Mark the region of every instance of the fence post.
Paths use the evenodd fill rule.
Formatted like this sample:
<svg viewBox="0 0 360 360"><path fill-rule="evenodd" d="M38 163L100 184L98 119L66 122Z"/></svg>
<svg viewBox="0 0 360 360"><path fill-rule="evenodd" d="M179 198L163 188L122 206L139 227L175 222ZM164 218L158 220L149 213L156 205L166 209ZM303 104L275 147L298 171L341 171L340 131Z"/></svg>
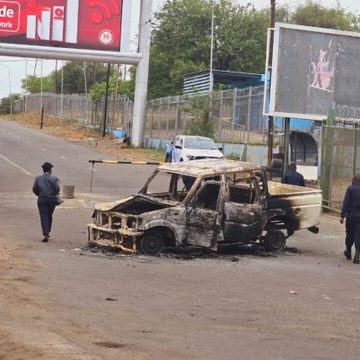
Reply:
<svg viewBox="0 0 360 360"><path fill-rule="evenodd" d="M251 115L252 97L252 88L250 85L249 90L248 100L247 123L247 144L249 144L250 140L250 127Z"/></svg>
<svg viewBox="0 0 360 360"><path fill-rule="evenodd" d="M220 93L220 99L219 110L218 127L218 140L222 140L222 115L223 97L223 90L221 90Z"/></svg>
<svg viewBox="0 0 360 360"><path fill-rule="evenodd" d="M168 137L169 129L169 116L167 116L166 119L166 137ZM169 114L170 104L170 96L168 96L167 99L167 111Z"/></svg>
<svg viewBox="0 0 360 360"><path fill-rule="evenodd" d="M175 128L175 132L174 136L176 136L178 131L179 122L181 121L181 113L179 105L180 98L179 96L179 101L177 103L176 113Z"/></svg>
<svg viewBox="0 0 360 360"><path fill-rule="evenodd" d="M235 127L236 108L237 96L237 88L234 88L233 91L233 97L232 114L232 131L234 131Z"/></svg>
<svg viewBox="0 0 360 360"><path fill-rule="evenodd" d="M153 108L154 104L153 106L153 102L151 99L151 116L150 131L150 136L152 139L153 130L154 114Z"/></svg>
<svg viewBox="0 0 360 360"><path fill-rule="evenodd" d="M44 106L41 106L41 114L40 125L40 129L43 129L43 125L44 111Z"/></svg>

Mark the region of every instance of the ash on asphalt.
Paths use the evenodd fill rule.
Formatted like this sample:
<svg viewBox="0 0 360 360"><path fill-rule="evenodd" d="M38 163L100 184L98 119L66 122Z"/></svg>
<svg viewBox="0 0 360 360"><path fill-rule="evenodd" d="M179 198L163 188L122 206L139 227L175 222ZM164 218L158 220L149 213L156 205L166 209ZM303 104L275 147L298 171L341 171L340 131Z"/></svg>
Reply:
<svg viewBox="0 0 360 360"><path fill-rule="evenodd" d="M190 247L183 247L169 248L165 249L157 258L184 260L207 259L219 259L234 262L238 262L241 258L254 256L255 257L267 257L290 256L302 253L297 248L291 247L287 247L282 251L278 253L274 253L267 251L259 244L252 244L248 245L220 245L217 252L211 251L206 248L189 246ZM137 255L124 253L120 250L107 247L92 247L83 248L83 255L87 254L96 255L104 255L113 258L135 258L142 257L152 258L151 256L147 256L140 253L136 254Z"/></svg>

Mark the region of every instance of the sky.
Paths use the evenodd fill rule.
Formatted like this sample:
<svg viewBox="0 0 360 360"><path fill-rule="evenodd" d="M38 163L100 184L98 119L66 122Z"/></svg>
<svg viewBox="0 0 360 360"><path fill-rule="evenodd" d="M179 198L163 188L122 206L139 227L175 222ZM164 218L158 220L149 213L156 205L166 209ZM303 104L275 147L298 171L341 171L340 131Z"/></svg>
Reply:
<svg viewBox="0 0 360 360"><path fill-rule="evenodd" d="M0 98L8 96L11 93L19 93L23 95L24 91L21 87L21 79L25 78L27 74L41 76L41 74L44 76L55 70L56 64L56 60L39 60L10 57L6 57L0 56ZM341 6L347 10L360 13L360 2L353 0L340 0ZM270 6L270 0L237 0L239 4L244 5L251 3L258 9ZM276 2L277 6L288 5L291 7L295 7L306 2L303 0L277 0ZM334 7L338 4L336 0L317 0L317 2L326 7ZM165 0L153 0L153 9L155 10L159 9ZM57 67L61 68L61 61L57 61Z"/></svg>

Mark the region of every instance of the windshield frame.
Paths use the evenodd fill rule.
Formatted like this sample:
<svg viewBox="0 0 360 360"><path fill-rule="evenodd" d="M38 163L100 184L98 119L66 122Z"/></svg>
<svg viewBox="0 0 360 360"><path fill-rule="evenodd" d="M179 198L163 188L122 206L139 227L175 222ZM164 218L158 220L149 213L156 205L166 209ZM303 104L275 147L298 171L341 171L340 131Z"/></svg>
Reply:
<svg viewBox="0 0 360 360"><path fill-rule="evenodd" d="M217 150L218 148L214 141L210 138L185 138L183 149L187 149L206 150Z"/></svg>

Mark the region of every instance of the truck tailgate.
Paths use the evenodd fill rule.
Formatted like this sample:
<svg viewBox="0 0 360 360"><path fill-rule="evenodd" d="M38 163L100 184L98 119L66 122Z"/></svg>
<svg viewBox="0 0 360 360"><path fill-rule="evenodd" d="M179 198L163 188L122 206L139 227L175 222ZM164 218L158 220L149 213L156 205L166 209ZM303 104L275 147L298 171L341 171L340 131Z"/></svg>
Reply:
<svg viewBox="0 0 360 360"><path fill-rule="evenodd" d="M273 182L269 181L268 184L269 195L268 200L268 212L270 218L278 216L290 218L294 225L295 230L312 227L319 224L321 211L322 199L321 190Z"/></svg>

